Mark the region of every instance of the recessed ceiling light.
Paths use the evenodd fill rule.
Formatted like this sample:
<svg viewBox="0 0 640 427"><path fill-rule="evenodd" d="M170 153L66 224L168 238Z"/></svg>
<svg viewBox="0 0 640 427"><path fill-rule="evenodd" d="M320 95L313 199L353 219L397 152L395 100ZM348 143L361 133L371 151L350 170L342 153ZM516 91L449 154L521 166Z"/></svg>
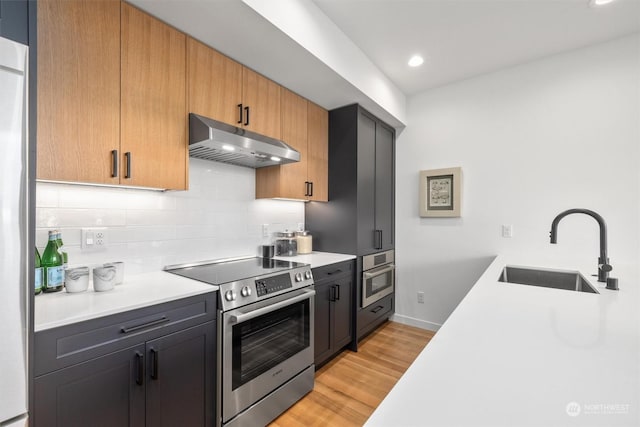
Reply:
<svg viewBox="0 0 640 427"><path fill-rule="evenodd" d="M230 151L234 151L235 149L236 148L232 146L227 144L224 144L222 147L223 150Z"/></svg>
<svg viewBox="0 0 640 427"><path fill-rule="evenodd" d="M417 67L423 64L424 63L424 59L419 55L413 55L408 62L408 65L412 67Z"/></svg>
<svg viewBox="0 0 640 427"><path fill-rule="evenodd" d="M275 156L271 156L270 159L275 162L278 162L282 159L280 158Z"/></svg>
<svg viewBox="0 0 640 427"><path fill-rule="evenodd" d="M588 4L592 7L596 7L601 6L612 3L612 2L616 0L590 0Z"/></svg>

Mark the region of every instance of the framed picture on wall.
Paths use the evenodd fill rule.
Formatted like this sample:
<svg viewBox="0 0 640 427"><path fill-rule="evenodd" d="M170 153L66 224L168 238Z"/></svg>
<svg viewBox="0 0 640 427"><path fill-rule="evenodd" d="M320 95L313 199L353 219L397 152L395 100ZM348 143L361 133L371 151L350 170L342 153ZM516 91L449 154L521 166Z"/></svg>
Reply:
<svg viewBox="0 0 640 427"><path fill-rule="evenodd" d="M426 170L420 171L419 196L420 209L420 217L461 217L461 187L462 171L460 167L453 168Z"/></svg>

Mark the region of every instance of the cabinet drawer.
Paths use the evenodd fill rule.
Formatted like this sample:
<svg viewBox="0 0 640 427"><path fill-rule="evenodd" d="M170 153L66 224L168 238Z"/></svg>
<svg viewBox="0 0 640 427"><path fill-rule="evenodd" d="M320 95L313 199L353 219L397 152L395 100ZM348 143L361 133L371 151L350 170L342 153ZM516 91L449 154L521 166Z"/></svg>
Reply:
<svg viewBox="0 0 640 427"><path fill-rule="evenodd" d="M47 330L35 332L35 376L40 375L135 345L148 340L215 319L217 294L214 292L129 311Z"/></svg>
<svg viewBox="0 0 640 427"><path fill-rule="evenodd" d="M360 310L358 314L358 324L359 336L367 332L374 327L384 318L387 318L391 315L393 307L393 294L379 300Z"/></svg>
<svg viewBox="0 0 640 427"><path fill-rule="evenodd" d="M354 270L354 260L349 260L351 261L346 261L327 265L320 267L312 269L313 276L314 278L314 282L320 282L326 279L334 279L339 276L347 274L352 275Z"/></svg>

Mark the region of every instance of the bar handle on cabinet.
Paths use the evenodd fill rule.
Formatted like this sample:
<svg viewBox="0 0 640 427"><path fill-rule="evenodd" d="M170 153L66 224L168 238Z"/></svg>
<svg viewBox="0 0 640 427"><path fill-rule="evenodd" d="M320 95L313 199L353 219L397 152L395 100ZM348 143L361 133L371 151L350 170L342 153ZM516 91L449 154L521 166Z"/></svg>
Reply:
<svg viewBox="0 0 640 427"><path fill-rule="evenodd" d="M307 181L305 181L305 192L304 196L308 196L310 195L309 192L309 184L311 184Z"/></svg>
<svg viewBox="0 0 640 427"><path fill-rule="evenodd" d="M378 229L374 230L374 245L375 249L382 249L382 230L376 230Z"/></svg>
<svg viewBox="0 0 640 427"><path fill-rule="evenodd" d="M143 385L144 379L143 375L144 371L144 355L138 351L136 351L135 355L136 359L135 380L137 385Z"/></svg>
<svg viewBox="0 0 640 427"><path fill-rule="evenodd" d="M244 110L246 114L244 125L247 126L249 125L250 121L250 107L245 105Z"/></svg>
<svg viewBox="0 0 640 427"><path fill-rule="evenodd" d="M239 116L238 116L239 118L237 122L238 124L242 124L243 120L243 104L239 103L241 104L237 104Z"/></svg>
<svg viewBox="0 0 640 427"><path fill-rule="evenodd" d="M118 150L113 150L111 151L112 161L112 172L111 177L114 178L118 176Z"/></svg>
<svg viewBox="0 0 640 427"><path fill-rule="evenodd" d="M336 300L336 291L335 286L331 286L330 289L330 296L329 300L332 302L335 302Z"/></svg>
<svg viewBox="0 0 640 427"><path fill-rule="evenodd" d="M126 179L130 179L131 177L131 152L126 152L125 154L126 166L125 177Z"/></svg>
<svg viewBox="0 0 640 427"><path fill-rule="evenodd" d="M156 349L152 348L150 349L151 365L151 371L150 375L151 379L157 380L158 378L158 356L159 352Z"/></svg>
<svg viewBox="0 0 640 427"><path fill-rule="evenodd" d="M335 301L339 301L340 299L340 286L341 285L337 284L333 287L335 287Z"/></svg>
<svg viewBox="0 0 640 427"><path fill-rule="evenodd" d="M371 312L376 313L383 309L384 307L382 305L378 305L377 307L371 310Z"/></svg>
<svg viewBox="0 0 640 427"><path fill-rule="evenodd" d="M310 190L308 196L312 197L313 195L313 182L309 182Z"/></svg>
<svg viewBox="0 0 640 427"><path fill-rule="evenodd" d="M165 316L161 316L163 317L156 319L149 322L129 327L130 326L125 326L121 328L121 333L127 334L133 332L153 326L155 326L164 323L169 322L170 319Z"/></svg>
<svg viewBox="0 0 640 427"><path fill-rule="evenodd" d="M340 273L343 271L340 269L336 269L336 270L331 272L327 272L327 275L331 275Z"/></svg>

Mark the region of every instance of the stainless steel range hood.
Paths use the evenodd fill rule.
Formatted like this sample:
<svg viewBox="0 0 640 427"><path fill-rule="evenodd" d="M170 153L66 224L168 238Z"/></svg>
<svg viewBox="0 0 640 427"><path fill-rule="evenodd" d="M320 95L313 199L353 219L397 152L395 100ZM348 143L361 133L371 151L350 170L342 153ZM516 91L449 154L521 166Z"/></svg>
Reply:
<svg viewBox="0 0 640 427"><path fill-rule="evenodd" d="M300 153L282 141L268 137L190 112L189 117L189 153L191 157L223 162L253 168L257 168L295 162L300 161Z"/></svg>

